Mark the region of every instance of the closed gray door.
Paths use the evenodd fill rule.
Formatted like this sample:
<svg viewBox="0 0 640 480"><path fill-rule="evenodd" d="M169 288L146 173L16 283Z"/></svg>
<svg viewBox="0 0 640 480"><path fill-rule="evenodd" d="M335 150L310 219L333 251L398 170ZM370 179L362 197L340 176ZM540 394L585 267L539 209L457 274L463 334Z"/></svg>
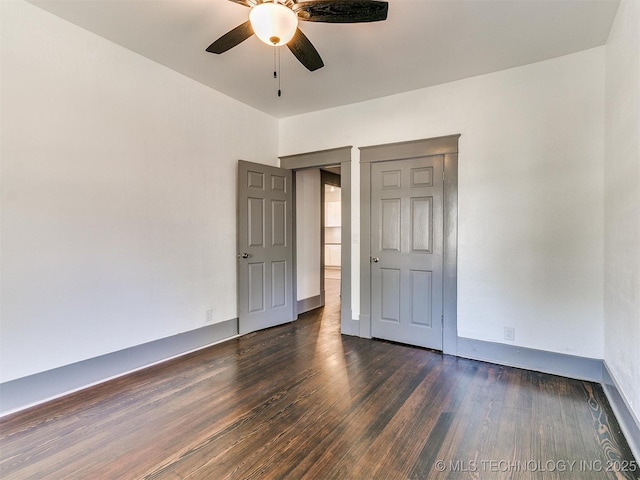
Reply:
<svg viewBox="0 0 640 480"><path fill-rule="evenodd" d="M372 337L442 350L443 192L443 156L439 155L412 159L374 163L371 172L371 293Z"/></svg>
<svg viewBox="0 0 640 480"><path fill-rule="evenodd" d="M239 332L243 334L294 320L292 277L293 248L292 243L292 171L265 165L239 161L238 170L238 280Z"/></svg>

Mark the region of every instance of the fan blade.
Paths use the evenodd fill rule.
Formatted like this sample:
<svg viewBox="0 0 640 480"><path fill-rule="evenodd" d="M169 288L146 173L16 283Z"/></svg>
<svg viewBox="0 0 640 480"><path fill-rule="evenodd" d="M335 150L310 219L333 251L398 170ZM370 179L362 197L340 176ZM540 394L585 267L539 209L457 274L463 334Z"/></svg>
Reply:
<svg viewBox="0 0 640 480"><path fill-rule="evenodd" d="M240 4L247 7L252 7L260 3L260 0L229 0L235 3Z"/></svg>
<svg viewBox="0 0 640 480"><path fill-rule="evenodd" d="M267 3L275 0L229 0L229 1L248 7L253 7L262 3ZM297 0L278 0L278 2L286 6L291 9L295 4Z"/></svg>
<svg viewBox="0 0 640 480"><path fill-rule="evenodd" d="M310 71L314 71L324 66L324 64L318 52L312 44L299 28L298 28L291 41L286 45L289 49L300 62Z"/></svg>
<svg viewBox="0 0 640 480"><path fill-rule="evenodd" d="M207 52L219 54L223 53L239 44L254 34L250 21L247 21L222 36L210 45L206 50Z"/></svg>
<svg viewBox="0 0 640 480"><path fill-rule="evenodd" d="M373 22L386 20L388 11L388 2L384 1L370 0L311 0L305 2L297 3L293 8L294 12L298 15L299 19L314 22L339 23L354 23Z"/></svg>

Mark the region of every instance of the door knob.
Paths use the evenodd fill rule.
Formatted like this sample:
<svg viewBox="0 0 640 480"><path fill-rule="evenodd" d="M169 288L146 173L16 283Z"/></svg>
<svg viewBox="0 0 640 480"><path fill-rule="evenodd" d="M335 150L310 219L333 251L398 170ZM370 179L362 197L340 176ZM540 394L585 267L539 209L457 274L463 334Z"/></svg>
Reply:
<svg viewBox="0 0 640 480"><path fill-rule="evenodd" d="M238 255L238 258L246 259L251 257L251 255L247 253L243 253Z"/></svg>
<svg viewBox="0 0 640 480"><path fill-rule="evenodd" d="M377 257L371 257L371 261L374 263L378 263L379 262L379 258Z"/></svg>

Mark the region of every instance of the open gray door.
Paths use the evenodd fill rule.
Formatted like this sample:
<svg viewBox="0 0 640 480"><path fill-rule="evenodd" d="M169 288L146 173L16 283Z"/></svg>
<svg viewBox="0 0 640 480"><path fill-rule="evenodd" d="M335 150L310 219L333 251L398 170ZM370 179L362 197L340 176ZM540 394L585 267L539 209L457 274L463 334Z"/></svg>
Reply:
<svg viewBox="0 0 640 480"><path fill-rule="evenodd" d="M373 337L442 350L443 275L443 155L438 155L419 158L376 163L371 166L371 312Z"/></svg>
<svg viewBox="0 0 640 480"><path fill-rule="evenodd" d="M294 317L293 284L293 246L292 171L270 166L243 161L238 162L238 279L239 333L243 334L292 321Z"/></svg>

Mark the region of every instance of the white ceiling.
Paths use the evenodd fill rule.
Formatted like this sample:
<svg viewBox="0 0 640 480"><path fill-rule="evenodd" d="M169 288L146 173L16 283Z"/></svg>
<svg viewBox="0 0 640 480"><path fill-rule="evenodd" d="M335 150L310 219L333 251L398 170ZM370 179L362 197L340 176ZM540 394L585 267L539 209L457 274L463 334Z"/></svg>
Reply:
<svg viewBox="0 0 640 480"><path fill-rule="evenodd" d="M307 71L285 47L281 53L282 98L277 97L277 81L273 79L273 48L262 43L254 36L222 55L206 53L205 48L220 36L248 19L249 8L226 0L29 0L34 4L54 14L258 109L279 118L390 95L544 60L599 46L605 43L620 0L389 0L388 21L368 24L334 24L301 22L300 27L322 56L326 66L314 72Z"/></svg>

